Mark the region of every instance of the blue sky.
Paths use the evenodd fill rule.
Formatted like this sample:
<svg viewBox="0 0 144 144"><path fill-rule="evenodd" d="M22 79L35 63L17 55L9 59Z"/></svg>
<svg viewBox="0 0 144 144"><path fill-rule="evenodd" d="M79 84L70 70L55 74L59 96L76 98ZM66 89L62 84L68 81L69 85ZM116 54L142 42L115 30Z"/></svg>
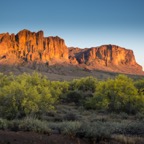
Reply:
<svg viewBox="0 0 144 144"><path fill-rule="evenodd" d="M143 62L144 51L144 0L52 0L0 0L0 33L5 32L16 33L23 29L28 29L32 31L36 31L43 30L46 37L51 35L55 36L57 35L65 39L66 45L69 46L82 47L80 48L98 46L104 44L115 44L133 50L136 57L137 62L144 67L144 60Z"/></svg>

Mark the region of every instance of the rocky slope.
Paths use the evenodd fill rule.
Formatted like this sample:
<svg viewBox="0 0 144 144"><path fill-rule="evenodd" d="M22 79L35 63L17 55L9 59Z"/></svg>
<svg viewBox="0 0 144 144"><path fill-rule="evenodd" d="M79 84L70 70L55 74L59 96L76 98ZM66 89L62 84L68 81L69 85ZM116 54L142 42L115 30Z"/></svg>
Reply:
<svg viewBox="0 0 144 144"><path fill-rule="evenodd" d="M96 69L107 71L120 72L124 73L137 74L143 74L142 67L138 64L137 64L132 50L130 50L114 45L105 45L98 47L88 48L84 49L76 48L68 48L65 44L64 40L58 37L44 37L43 31L40 31L36 33L28 30L22 30L15 35L16 34L11 34L7 33L0 34L0 65L5 64L9 65L27 63L35 63L33 62L49 65L55 64L59 64L76 65L76 66L91 70Z"/></svg>

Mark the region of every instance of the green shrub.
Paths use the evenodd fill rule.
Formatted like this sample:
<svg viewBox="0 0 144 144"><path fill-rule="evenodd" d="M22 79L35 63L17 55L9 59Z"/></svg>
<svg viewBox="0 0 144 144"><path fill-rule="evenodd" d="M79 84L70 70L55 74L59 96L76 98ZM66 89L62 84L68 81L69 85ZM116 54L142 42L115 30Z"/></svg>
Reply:
<svg viewBox="0 0 144 144"><path fill-rule="evenodd" d="M24 117L28 115L39 113L44 113L54 108L54 105L57 100L57 96L52 95L53 90L54 89L50 87L50 82L44 77L37 73L33 73L32 75L24 74L20 75L16 77L11 81L10 80L8 84L3 85L0 92L0 116L4 118L11 119L20 118Z"/></svg>
<svg viewBox="0 0 144 144"><path fill-rule="evenodd" d="M124 75L119 75L114 79L109 79L105 81L97 81L94 77L89 77L73 80L69 82L50 81L45 77L38 73L34 72L32 75L28 74L24 74L17 76L11 75L5 75L0 73L0 117L8 119L20 119L25 117L34 115L38 117L38 118L42 117L45 119L58 121L69 120L78 120L77 115L71 114L67 114L67 113L55 116L47 116L47 113L55 108L56 104L63 102L72 104L75 106L79 106L83 107L87 109L92 109L97 110L102 113L108 112L113 113L120 113L119 117L122 118L127 119L129 114L134 114L141 113L138 119L143 119L144 107L143 80L141 81L133 82L133 80ZM64 108L63 112L64 111L69 111L69 109Z"/></svg>
<svg viewBox="0 0 144 144"><path fill-rule="evenodd" d="M48 122L48 126L51 130L55 130L59 131L60 134L62 130L63 125L62 127L63 123L61 122Z"/></svg>
<svg viewBox="0 0 144 144"><path fill-rule="evenodd" d="M129 115L127 113L123 112L122 112L118 115L122 118L120 119L128 119Z"/></svg>
<svg viewBox="0 0 144 144"><path fill-rule="evenodd" d="M48 126L48 123L45 121L43 121L36 119L28 117L24 119L20 122L19 128L24 131L32 131L40 133L47 133L47 134L51 133L51 131Z"/></svg>
<svg viewBox="0 0 144 144"><path fill-rule="evenodd" d="M79 90L84 92L88 91L95 92L96 88L98 82L97 79L96 79L93 77L86 77L84 78L79 79L75 79L71 82L70 83L70 90Z"/></svg>
<svg viewBox="0 0 144 144"><path fill-rule="evenodd" d="M81 91L75 90L73 91L68 91L63 99L64 102L67 103L73 103L73 102L78 105L80 105L81 101L83 100L83 96Z"/></svg>
<svg viewBox="0 0 144 144"><path fill-rule="evenodd" d="M79 117L74 113L68 113L66 114L65 114L63 118L64 118L65 121L75 121L79 120Z"/></svg>
<svg viewBox="0 0 144 144"><path fill-rule="evenodd" d="M144 120L144 114L142 113L137 113L135 116L136 121L137 120L141 120L140 121Z"/></svg>
<svg viewBox="0 0 144 144"><path fill-rule="evenodd" d="M143 122L133 122L129 124L125 127L125 134L134 135L136 135L143 136L144 132L144 126Z"/></svg>
<svg viewBox="0 0 144 144"><path fill-rule="evenodd" d="M62 131L62 133L68 135L72 137L76 136L76 135L79 130L81 126L81 123L76 121L74 122L67 122L65 123L64 121L61 127Z"/></svg>
<svg viewBox="0 0 144 144"><path fill-rule="evenodd" d="M76 135L79 130L81 126L81 123L77 121L71 122L73 121L65 121L63 122L57 122L53 123L55 122L50 122L48 123L48 127L53 130L57 130L59 133L73 137L76 136Z"/></svg>
<svg viewBox="0 0 144 144"><path fill-rule="evenodd" d="M98 142L102 140L109 139L111 138L111 134L113 133L113 127L110 127L112 126L108 124L110 123L108 123L97 121L98 122L88 123L83 123L77 134L78 137L84 137L94 141L97 141Z"/></svg>
<svg viewBox="0 0 144 144"><path fill-rule="evenodd" d="M9 121L8 122L8 129L12 131L15 131L16 132L21 130L19 126L21 121L19 120L15 120L17 119Z"/></svg>
<svg viewBox="0 0 144 144"><path fill-rule="evenodd" d="M8 126L8 124L7 120L0 118L0 128L1 130L5 130Z"/></svg>
<svg viewBox="0 0 144 144"><path fill-rule="evenodd" d="M122 122L116 123L118 122L113 122L111 123L114 129L113 133L116 134L132 135L137 135L142 136L144 133L144 127L143 122L141 122L135 121L137 122Z"/></svg>
<svg viewBox="0 0 144 144"><path fill-rule="evenodd" d="M139 94L144 94L144 79L142 79L135 81L134 84L137 89L138 89Z"/></svg>
<svg viewBox="0 0 144 144"><path fill-rule="evenodd" d="M118 75L115 79L108 79L107 81L99 82L96 89L96 92L95 92L93 97L88 99L89 100L85 103L85 107L88 108L96 109L101 110L106 110L110 112L114 112L118 113L123 112L130 114L135 114L138 112L143 112L144 110L144 97L141 93L141 95L138 94L138 91L134 85L133 81L129 78L126 76L122 75Z"/></svg>

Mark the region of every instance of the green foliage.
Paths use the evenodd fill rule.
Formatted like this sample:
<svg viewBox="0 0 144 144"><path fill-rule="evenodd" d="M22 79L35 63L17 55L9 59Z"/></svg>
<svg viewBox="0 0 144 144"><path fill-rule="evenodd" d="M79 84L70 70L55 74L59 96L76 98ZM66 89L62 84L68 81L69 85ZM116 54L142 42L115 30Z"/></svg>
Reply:
<svg viewBox="0 0 144 144"><path fill-rule="evenodd" d="M51 132L51 130L48 126L48 123L45 121L41 121L37 119L31 117L27 117L21 120L16 120L18 119L14 120L8 121L1 119L2 122L3 120L3 124L0 123L0 129L6 130L7 129L13 131L31 131L39 133L48 134L52 133Z"/></svg>
<svg viewBox="0 0 144 144"><path fill-rule="evenodd" d="M68 91L65 96L64 98L63 96L63 101L67 103L72 103L73 102L78 105L80 104L83 98L83 93L82 92L77 90L72 90L74 91Z"/></svg>
<svg viewBox="0 0 144 144"><path fill-rule="evenodd" d="M143 91L144 87L144 80L139 80L135 82L131 79L124 75L119 75L114 79L109 79L105 81L99 81L93 77L89 77L78 79L73 80L69 82L63 81L64 82L56 81L50 81L44 76L38 73L34 72L32 75L28 74L24 74L17 76L12 75L14 74L5 75L0 72L0 117L11 119L20 118L25 117L31 115L35 115L39 116L45 114L54 108L56 104L61 102L70 103L74 103L78 106L83 106L88 109L94 109L96 110L120 113L123 112L129 114L144 113L144 95Z"/></svg>
<svg viewBox="0 0 144 144"><path fill-rule="evenodd" d="M62 96L69 91L69 83L65 81L64 82L56 81L52 81L51 83L50 81L50 86L52 95L54 96L59 100L64 97Z"/></svg>
<svg viewBox="0 0 144 144"><path fill-rule="evenodd" d="M35 114L39 112L46 112L54 108L53 105L56 102L57 98L57 97L52 95L52 88L50 88L50 82L44 77L37 73L33 73L32 75L25 74L15 77L11 82L10 80L8 84L2 86L0 93L0 114L1 116L9 119L20 118L31 114ZM8 78L6 79L9 79L9 76L7 76Z"/></svg>
<svg viewBox="0 0 144 144"><path fill-rule="evenodd" d="M109 122L111 126L111 127L115 128L113 129L113 133L118 134L133 135L139 135L140 136L141 134L141 137L144 133L144 128L143 121L140 122L136 121L134 122Z"/></svg>
<svg viewBox="0 0 144 144"><path fill-rule="evenodd" d="M0 130L4 130L21 131L31 131L39 133L49 134L56 133L67 135L71 137L75 137L74 136L81 138L86 138L91 140L95 142L98 142L102 140L102 141L107 139L108 141L114 135L118 135L122 134L126 136L127 135L131 136L135 135L139 136L143 136L144 132L144 128L143 121L121 121L121 120L118 122L113 121L113 120L105 122L101 121L92 122L88 121L70 121L56 122L52 122L42 121L33 117L26 117L26 118L19 120L13 120L9 121L1 118L0 121Z"/></svg>
<svg viewBox="0 0 144 144"><path fill-rule="evenodd" d="M88 98L91 97L92 97L92 96L96 89L96 87L98 83L97 79L96 79L93 77L85 77L87 78L76 79L72 80L69 84L69 88L67 92L63 97L64 102L68 102L67 103L73 102L77 105L83 105Z"/></svg>
<svg viewBox="0 0 144 144"><path fill-rule="evenodd" d="M81 124L82 123L78 122L74 121L76 122L69 122L63 123L62 127L61 125L62 132L63 134L71 136L71 137L76 136L76 135L79 130L81 126Z"/></svg>
<svg viewBox="0 0 144 144"><path fill-rule="evenodd" d="M65 114L63 119L69 121L75 121L79 119L79 117L74 113L70 112L70 113Z"/></svg>
<svg viewBox="0 0 144 144"><path fill-rule="evenodd" d="M114 129L111 124L102 122L98 122L100 121L94 123L84 122L85 123L77 121L72 122L64 121L66 122L56 123L50 123L48 124L50 128L50 129L57 130L61 133L72 137L76 136L81 138L84 137L92 140L99 141L106 139L109 139L111 136L114 130Z"/></svg>
<svg viewBox="0 0 144 144"><path fill-rule="evenodd" d="M133 82L132 79L128 78L128 77L123 75L119 75L114 79L108 79L107 81L99 82L97 86L96 91L93 97L88 100L85 106L87 107L85 108L90 108L102 110L107 110L111 112L122 112L131 113L135 113L139 111L143 111L144 106L141 105L144 104L144 98L142 95L138 95L138 93L136 87L135 87Z"/></svg>
<svg viewBox="0 0 144 144"><path fill-rule="evenodd" d="M143 123L144 117L144 95L143 91L144 87L144 80L134 81L126 76L122 75L118 75L115 79L109 79L105 81L99 81L92 77L88 77L67 82L65 81L61 82L57 81L50 81L45 77L37 73L29 74L24 74L17 76L12 75L14 74L5 75L0 73L0 129L4 130L23 131L32 131L40 133L48 133L46 134L57 133L67 135L72 137L76 136L81 138L84 137L93 141L92 143L107 139L110 139L112 135L118 134L131 135L136 135L143 136L144 132L144 127ZM112 114L111 117L107 114L101 113L99 114L96 110L103 112L109 112ZM63 101L67 104L61 105ZM95 109L86 111L85 107L86 109ZM137 114L134 116L128 114L130 114ZM6 119L15 119L10 121ZM57 110L54 109L56 106ZM67 103L72 103L68 105Z"/></svg>
<svg viewBox="0 0 144 144"><path fill-rule="evenodd" d="M41 121L37 119L29 117L26 117L26 118L20 121L19 122L19 129L23 131L32 131L40 133L45 133L43 134L49 133L47 134L51 133L51 131L49 127L48 128L48 123L45 121Z"/></svg>
<svg viewBox="0 0 144 144"><path fill-rule="evenodd" d="M142 94L144 93L144 79L140 79L142 80L137 80L134 84L135 86L138 90L139 94L143 93Z"/></svg>
<svg viewBox="0 0 144 144"><path fill-rule="evenodd" d="M4 86L9 85L9 83L13 80L14 80L15 77L14 76L11 72L8 76L3 74L4 73L0 73L0 88L2 88Z"/></svg>
<svg viewBox="0 0 144 144"><path fill-rule="evenodd" d="M139 113L141 112L137 113L135 116L135 119L140 121L143 120L144 122L144 113Z"/></svg>
<svg viewBox="0 0 144 144"><path fill-rule="evenodd" d="M89 123L84 123L81 125L81 129L80 129L78 134L81 135L83 134L84 136L85 137L93 140L98 142L102 140L109 139L110 139L111 135L112 134L114 130L112 126L111 128L111 124L110 126L109 123L106 123L98 121L99 122Z"/></svg>
<svg viewBox="0 0 144 144"><path fill-rule="evenodd" d="M8 126L8 124L7 120L0 118L0 128L1 130L5 130Z"/></svg>
<svg viewBox="0 0 144 144"><path fill-rule="evenodd" d="M144 127L143 122L133 122L129 124L124 128L124 134L136 135L140 135L143 136L144 132Z"/></svg>
<svg viewBox="0 0 144 144"><path fill-rule="evenodd" d="M87 91L95 92L97 84L98 83L97 79L96 79L93 77L85 77L87 78L75 79L70 83L70 90L79 90L84 92Z"/></svg>

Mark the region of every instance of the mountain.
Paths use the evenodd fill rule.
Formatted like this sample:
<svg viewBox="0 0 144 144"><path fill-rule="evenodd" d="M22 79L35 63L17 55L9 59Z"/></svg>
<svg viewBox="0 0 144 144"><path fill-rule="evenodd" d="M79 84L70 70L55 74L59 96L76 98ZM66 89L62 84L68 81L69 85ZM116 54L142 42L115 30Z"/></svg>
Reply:
<svg viewBox="0 0 144 144"><path fill-rule="evenodd" d="M69 54L70 62L73 64L78 64L91 70L93 69L97 69L107 71L117 72L133 74L143 74L142 67L138 64L136 62L135 57L132 50L130 50L114 45L103 45L99 47L87 48L89 49L71 48L69 50Z"/></svg>
<svg viewBox="0 0 144 144"><path fill-rule="evenodd" d="M15 34L4 33L0 34L0 65L4 64L11 65L17 65L35 63L40 63L43 65L50 65L59 64L64 65L75 66L89 70L96 70L94 69L106 71L125 73L132 74L143 74L142 67L138 64L136 62L135 57L132 50L130 50L114 45L104 45L97 47L87 48L83 49L71 47L72 48L68 48L65 44L64 40L58 37L59 36L53 37L44 37L44 35L43 31L36 32L32 32L28 30L25 29Z"/></svg>
<svg viewBox="0 0 144 144"><path fill-rule="evenodd" d="M43 31L40 31L36 33L35 32L31 32L28 30L23 30L16 34L17 35L6 33L0 34L0 57L3 58L13 58L13 62L12 60L11 63L15 62L16 59L27 61L38 61L45 62L49 61L53 59L62 60L68 60L68 49L65 44L63 39L62 39L58 37L44 37Z"/></svg>

